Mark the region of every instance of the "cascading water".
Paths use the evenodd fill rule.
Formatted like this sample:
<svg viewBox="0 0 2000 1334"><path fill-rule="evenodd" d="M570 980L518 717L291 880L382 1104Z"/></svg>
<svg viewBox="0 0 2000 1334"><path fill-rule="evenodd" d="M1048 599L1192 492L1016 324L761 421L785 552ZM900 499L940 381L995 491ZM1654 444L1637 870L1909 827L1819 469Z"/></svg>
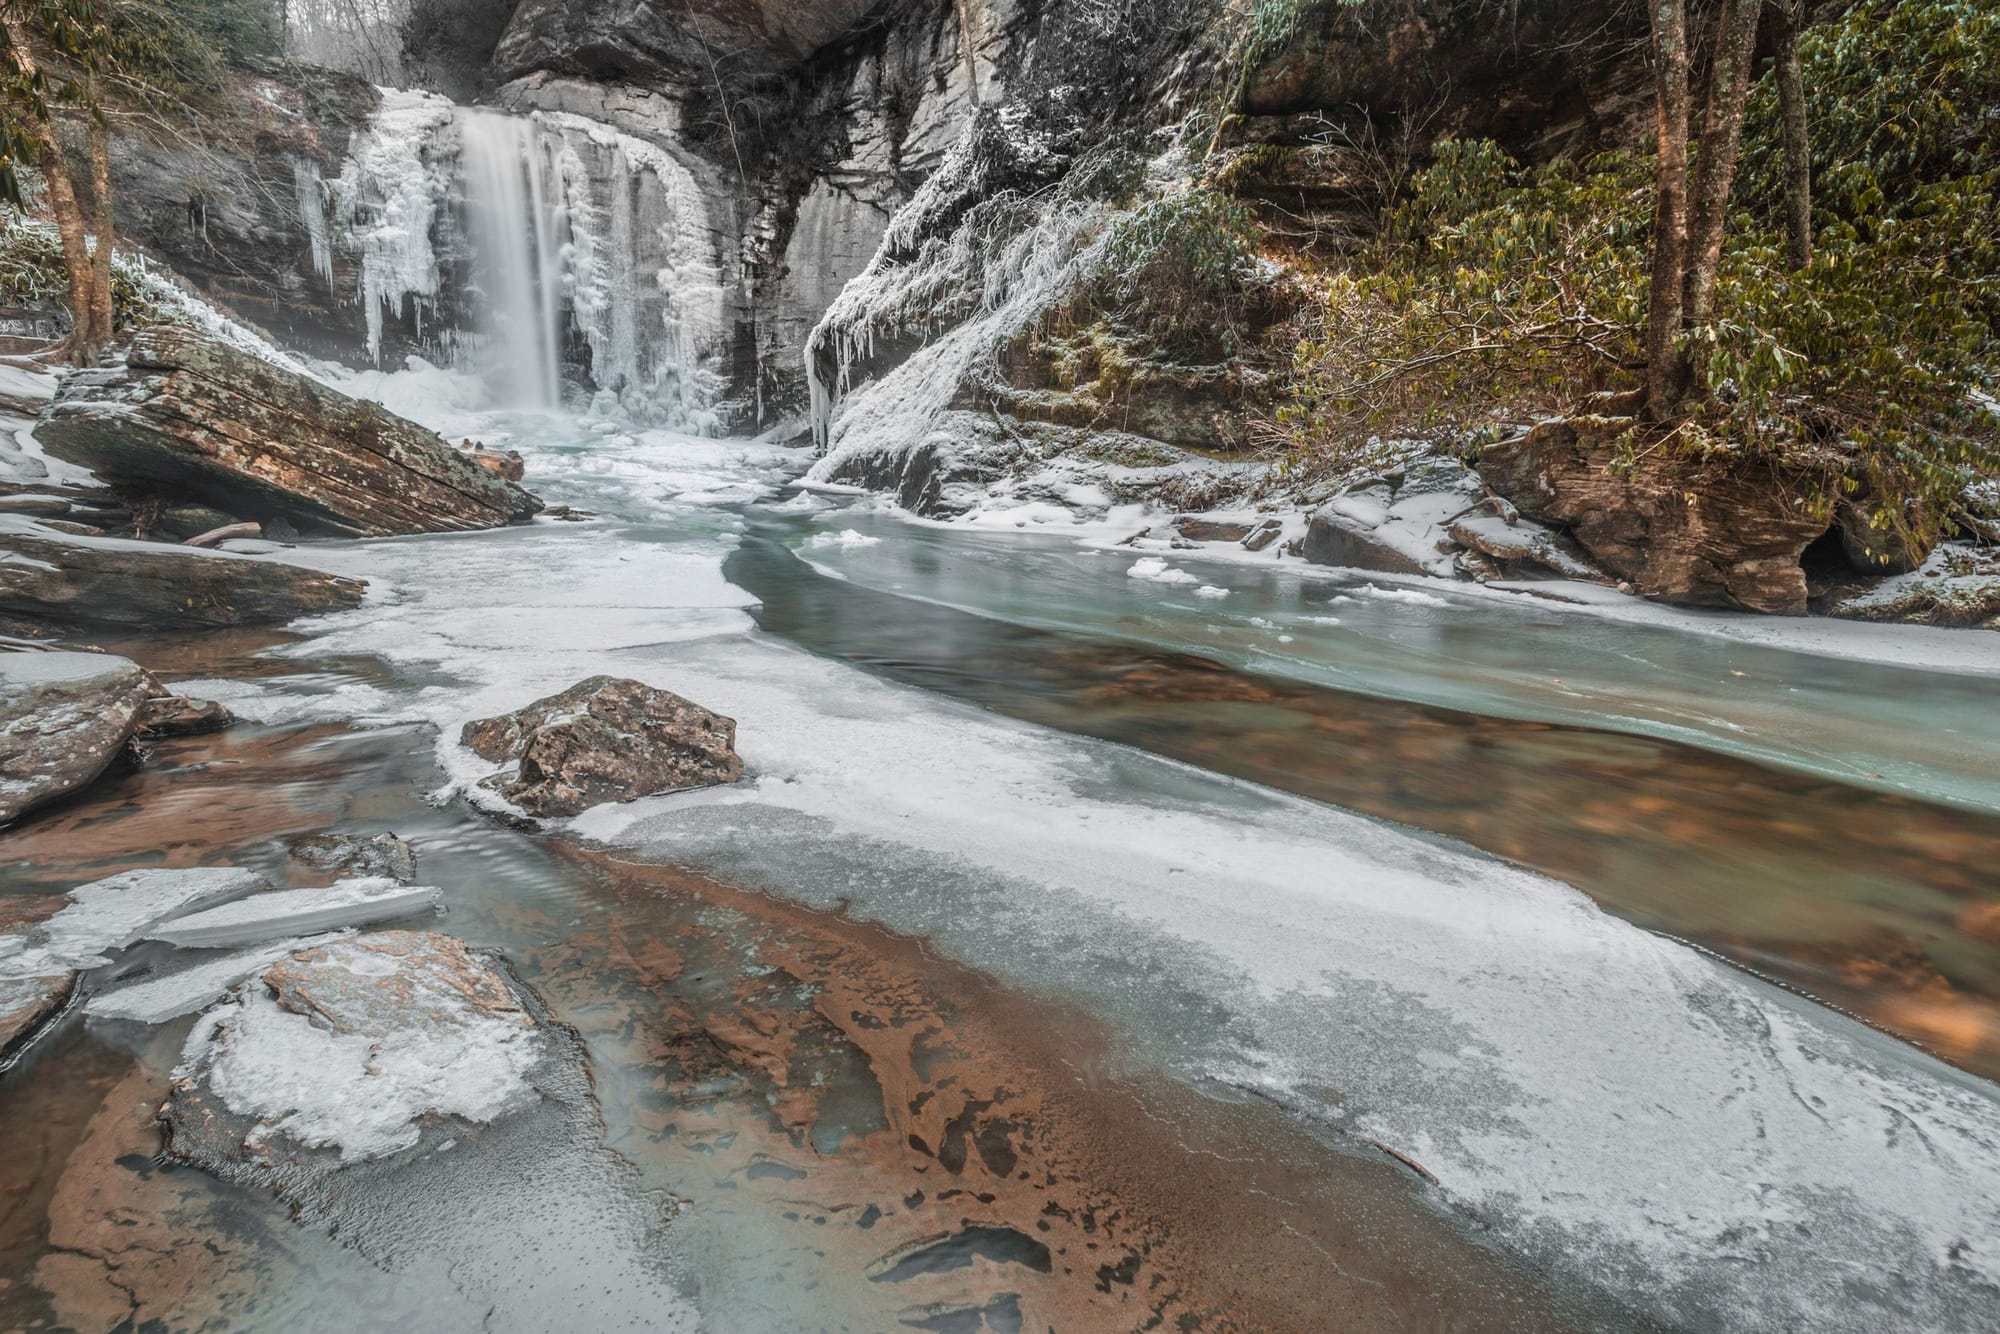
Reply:
<svg viewBox="0 0 2000 1334"><path fill-rule="evenodd" d="M561 406L560 331L565 319L567 205L538 127L527 119L482 111L466 111L459 116L460 178L473 257L472 272L487 372L501 402L520 407L551 409Z"/></svg>
<svg viewBox="0 0 2000 1334"><path fill-rule="evenodd" d="M457 325L439 340L463 369L486 377L510 406L555 409L570 389L592 395L593 410L700 433L720 430L730 306L706 192L677 153L580 116L550 113L523 116L453 106L427 94L391 93L370 134L360 136L335 192L345 248L358 253L372 350L379 359L384 322L444 306ZM440 271L447 265L463 277L464 288L453 292Z"/></svg>

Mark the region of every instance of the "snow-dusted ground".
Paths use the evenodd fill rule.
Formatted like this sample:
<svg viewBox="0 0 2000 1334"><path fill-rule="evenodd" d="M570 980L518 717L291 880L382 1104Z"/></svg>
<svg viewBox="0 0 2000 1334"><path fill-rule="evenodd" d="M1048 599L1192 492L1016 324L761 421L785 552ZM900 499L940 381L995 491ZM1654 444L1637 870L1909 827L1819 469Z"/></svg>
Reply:
<svg viewBox="0 0 2000 1334"><path fill-rule="evenodd" d="M1256 1087L1310 1118L1397 1148L1438 1177L1437 1196L1508 1246L1693 1326L1841 1329L1982 1327L2000 1314L2000 1100L1992 1086L1601 912L1569 887L1360 818L1111 746L1020 725L882 681L759 635L720 568L743 525L729 509L792 474L797 456L765 444L625 432L612 425L519 417L477 421L486 440L524 449L539 493L607 516L485 534L301 547L297 559L378 581L368 607L308 624L299 680L269 677L229 699L252 716L348 717L359 701L310 667L322 655L368 653L395 666L402 684L370 690L365 716L435 722L450 787L468 794L479 767L454 744L460 727L602 672L635 677L735 717L750 776L741 787L596 810L575 823L581 835L634 845L813 904L841 903L1018 983L1080 999L1131 1034L1140 1056L1189 1078ZM1020 594L1088 620L1141 599L1181 599L1200 616L1230 615L1271 640L1362 622L1430 626L1394 670L1450 662L1464 595L1372 579L1298 579L1299 604L1279 606L1255 560L1194 565L1198 552L1063 549L1067 567L1008 568L991 546L850 511L823 514L811 558L866 578L865 562L917 552L949 600L954 568L996 561ZM1599 618L1522 600L1558 662ZM1187 582L1128 577L1134 568L1198 574ZM461 430L468 408L443 402L434 416Z"/></svg>

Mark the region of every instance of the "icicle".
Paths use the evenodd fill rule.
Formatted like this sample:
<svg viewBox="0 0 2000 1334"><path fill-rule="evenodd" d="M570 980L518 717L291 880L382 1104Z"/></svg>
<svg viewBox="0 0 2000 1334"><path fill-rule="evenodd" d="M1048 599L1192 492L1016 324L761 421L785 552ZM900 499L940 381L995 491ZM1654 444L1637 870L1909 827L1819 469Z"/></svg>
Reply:
<svg viewBox="0 0 2000 1334"><path fill-rule="evenodd" d="M332 279L332 253L326 206L326 186L317 162L296 157L293 161L296 196L301 220L307 233L314 270L322 281L330 284Z"/></svg>

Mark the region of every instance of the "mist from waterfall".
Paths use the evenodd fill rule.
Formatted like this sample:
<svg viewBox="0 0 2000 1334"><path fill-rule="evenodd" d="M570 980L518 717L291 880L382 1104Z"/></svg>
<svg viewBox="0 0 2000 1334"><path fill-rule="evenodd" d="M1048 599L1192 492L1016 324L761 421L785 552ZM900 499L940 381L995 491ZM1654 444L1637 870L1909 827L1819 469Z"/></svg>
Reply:
<svg viewBox="0 0 2000 1334"><path fill-rule="evenodd" d="M473 303L482 343L482 367L499 403L514 407L553 409L561 407L560 329L564 321L568 207L540 130L530 119L470 109L458 117L461 183L472 254Z"/></svg>

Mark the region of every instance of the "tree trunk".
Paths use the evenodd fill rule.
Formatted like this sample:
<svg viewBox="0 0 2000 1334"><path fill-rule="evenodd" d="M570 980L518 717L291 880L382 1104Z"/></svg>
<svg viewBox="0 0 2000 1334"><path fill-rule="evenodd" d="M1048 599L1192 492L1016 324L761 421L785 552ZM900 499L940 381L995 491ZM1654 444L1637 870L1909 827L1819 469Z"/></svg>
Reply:
<svg viewBox="0 0 2000 1334"><path fill-rule="evenodd" d="M108 157L108 131L101 117L94 115L89 125L88 154L90 164L94 230L96 247L91 259L90 292L94 331L98 344L91 352L96 353L115 336L115 317L112 292L112 259L116 236L111 170Z"/></svg>
<svg viewBox="0 0 2000 1334"><path fill-rule="evenodd" d="M1645 345L1648 415L1657 420L1672 414L1685 390L1688 375L1678 339L1683 325L1683 287L1687 241L1688 196L1689 59L1685 0L1651 0L1651 21L1658 122L1657 196L1648 325Z"/></svg>
<svg viewBox="0 0 2000 1334"><path fill-rule="evenodd" d="M1754 65L1756 37L1764 0L1724 0L1718 27L1690 210L1682 314L1685 328L1703 326L1712 314L1713 296L1741 143L1743 125Z"/></svg>
<svg viewBox="0 0 2000 1334"><path fill-rule="evenodd" d="M956 0L956 7L961 33L962 52L968 76L970 95L974 106L978 107L981 102L973 35L967 0Z"/></svg>
<svg viewBox="0 0 2000 1334"><path fill-rule="evenodd" d="M1799 30L1803 17L1803 0L1780 0L1771 7L1776 24L1775 74L1781 114L1783 148L1785 156L1784 199L1788 264L1796 271L1811 265L1813 242L1812 215L1812 175L1809 130L1798 44Z"/></svg>
<svg viewBox="0 0 2000 1334"><path fill-rule="evenodd" d="M47 200L61 241L72 312L72 332L63 349L66 359L81 366L93 362L108 333L101 335L95 330L96 317L91 295L91 263L83 211L77 198L65 151L52 120L29 116L22 127L34 142L38 166L44 178ZM18 72L32 81L39 73L28 31L17 15L0 9L0 28L6 33Z"/></svg>

